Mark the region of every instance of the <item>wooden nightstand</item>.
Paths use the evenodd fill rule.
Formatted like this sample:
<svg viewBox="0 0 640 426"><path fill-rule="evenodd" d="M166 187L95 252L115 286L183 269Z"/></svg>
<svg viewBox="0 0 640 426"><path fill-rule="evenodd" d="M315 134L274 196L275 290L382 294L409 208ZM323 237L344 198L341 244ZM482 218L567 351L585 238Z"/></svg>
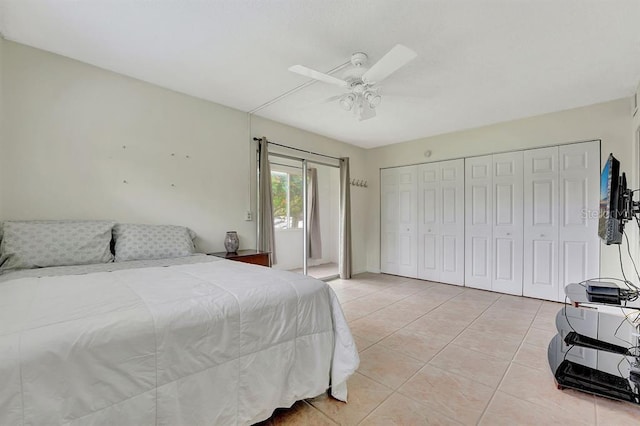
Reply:
<svg viewBox="0 0 640 426"><path fill-rule="evenodd" d="M227 259L237 261L269 267L271 266L270 261L270 252L264 252L251 249L247 249L245 250L239 250L234 253L221 252L211 253L207 253L210 255Z"/></svg>

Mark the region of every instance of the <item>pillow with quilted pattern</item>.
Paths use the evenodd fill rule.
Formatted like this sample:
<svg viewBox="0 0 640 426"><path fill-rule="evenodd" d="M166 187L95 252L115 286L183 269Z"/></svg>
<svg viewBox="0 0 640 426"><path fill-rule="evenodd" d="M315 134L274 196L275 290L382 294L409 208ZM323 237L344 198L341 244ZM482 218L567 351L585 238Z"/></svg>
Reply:
<svg viewBox="0 0 640 426"><path fill-rule="evenodd" d="M183 257L193 255L195 248L193 241L196 233L183 226L165 225L123 224L116 224L114 228L115 250L115 262L123 261L157 259Z"/></svg>
<svg viewBox="0 0 640 426"><path fill-rule="evenodd" d="M10 270L44 267L106 263L113 261L113 256L110 247L114 222L104 221L5 221L2 225L3 230L2 240L0 244L0 271L4 273Z"/></svg>

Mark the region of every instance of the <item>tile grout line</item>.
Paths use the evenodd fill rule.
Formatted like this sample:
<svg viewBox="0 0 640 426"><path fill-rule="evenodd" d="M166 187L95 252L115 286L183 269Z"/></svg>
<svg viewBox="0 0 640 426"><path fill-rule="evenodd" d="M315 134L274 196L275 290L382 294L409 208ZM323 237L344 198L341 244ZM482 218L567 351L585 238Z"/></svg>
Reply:
<svg viewBox="0 0 640 426"><path fill-rule="evenodd" d="M419 317L396 330L386 335L377 341L371 344L366 350L390 336L401 330L403 330L411 324L421 319L433 311L441 307L452 299L464 293L466 290L462 291L462 292L452 296L434 307ZM410 355L386 347L384 348L388 350L408 357L418 362L424 363L426 365L430 360L434 358L441 352L467 329L473 322L472 322L461 331L453 337L451 341L438 351L431 357L429 361L424 361L416 358ZM493 305L499 298L494 301L478 315L478 317ZM406 383L406 381L402 384Z"/></svg>
<svg viewBox="0 0 640 426"><path fill-rule="evenodd" d="M475 319L461 331L448 343L440 350L433 355L430 360L425 363L422 368L412 375L399 386L394 392L404 396L408 397L413 400L410 396L403 394L397 391L420 372L420 370L425 366L429 365L434 368L441 370L449 374L452 374L458 376L458 374L445 370L436 366L430 365L429 362L438 356L442 352L452 344L455 340L457 338L476 322L480 316L488 310L498 302L504 295L501 295L497 298L483 310L479 313ZM477 423L479 423L484 415L488 407L493 399L509 369L514 358L523 343L526 336L534 320L541 308L542 302L530 321L529 327L527 328L527 332L521 339L520 344L509 362L509 365L503 374L501 380L496 386L489 401L487 403L478 419ZM436 307L429 311L430 312L448 302L452 299L462 294L467 291L466 287L465 290L458 294L448 299ZM484 384L472 379L469 379L477 383ZM484 355L489 355L477 351L473 351L480 353ZM380 383L376 379L371 379L378 383ZM418 320L428 313L428 312L421 316ZM397 352L390 349L393 352ZM412 323L406 324L408 325ZM415 402L421 403L417 401ZM418 361L422 362L421 360Z"/></svg>
<svg viewBox="0 0 640 426"><path fill-rule="evenodd" d="M521 340L520 344L516 350L507 368L503 374L502 377L497 386L489 401L485 407L477 423L480 423L484 417L488 408L491 404L495 398L496 393L497 393L513 363L514 360L520 350L529 331L531 327L543 304L541 303L531 321L531 323L527 329L527 331Z"/></svg>
<svg viewBox="0 0 640 426"><path fill-rule="evenodd" d="M462 293L454 295L435 306L417 318L409 322L403 326L384 336L373 344L366 349L368 349L375 344L379 343L383 340L399 331L404 329L411 324L419 320L430 313L443 305ZM417 361L422 362L424 361L415 358L410 355L403 354L397 351L390 349L388 349L394 352L407 356ZM453 338L457 337L457 335Z"/></svg>
<svg viewBox="0 0 640 426"><path fill-rule="evenodd" d="M429 362L439 355L443 351L458 337L473 324L474 320L461 331L448 343L439 351L435 353L427 363L419 370L415 373L401 385L398 389L401 387L418 374L421 369L425 366L429 365ZM501 296L496 299L480 313L476 319L478 318L498 301L502 296ZM448 374L452 374L458 376L456 373L449 372L438 367L430 365L432 368L436 368L443 371L447 372ZM497 386L493 393L491 399L493 399L493 396L497 390ZM484 410L478 420L479 421L482 417L484 414ZM402 394L400 395L406 396L413 400L410 396ZM466 289L460 295L467 291ZM452 299L448 299L447 302L450 300ZM488 405L490 401L486 404ZM458 421L453 419L451 420ZM437 412L437 410L433 410Z"/></svg>
<svg viewBox="0 0 640 426"><path fill-rule="evenodd" d="M378 343L398 331L403 329L414 322L417 321L429 313L461 294L461 292L443 301L439 304L435 306L417 318L409 322L403 326L384 336L370 345L367 349L371 346ZM388 305L371 312L363 316L352 320L357 321L389 307L419 293L435 286L442 283L435 283L435 284L423 290L420 290L414 293L396 301ZM448 284L441 284L444 285L450 285Z"/></svg>
<svg viewBox="0 0 640 426"><path fill-rule="evenodd" d="M384 384L362 372L357 372L360 374L392 391L391 393L367 413L358 423L359 425L377 409L395 394L406 397L420 404L421 402L415 400L409 396L399 392L399 389L412 379L427 365L441 370L449 374L457 375L457 374L429 364L430 361L437 357L440 353L453 344L456 339L463 333L469 329L473 331L470 327L488 310L492 307L501 299L505 296L511 296L507 294L496 293L500 295L485 308L466 326L458 333L441 349L432 356L429 361L425 362L412 356L383 346L385 349L405 356L423 364L421 368L413 374L399 386L395 389ZM479 289L475 289L443 283L437 283L428 281L431 285L423 290L419 290L392 303L353 320L354 321L364 318L398 303L418 293L422 292L439 285L445 285L455 287L462 287L462 291L449 297L433 307L420 316L394 331L371 343L363 352L395 333L406 328L410 325L459 296L470 290L476 290L485 291L488 293L495 293L488 291ZM476 424L480 422L484 416L488 407L494 399L497 391L498 391L514 361L515 357L522 347L525 339L531 329L536 318L544 305L544 301L539 299L530 299L541 302L537 308L530 321L525 333L520 339L520 343L509 361L509 364L505 370L501 379L494 389L491 397L484 408ZM383 289L377 290L369 294L350 300L345 303L388 290L389 286ZM437 410L433 410L446 417L451 418ZM484 355L489 355L482 352L474 351ZM498 359L507 360L504 358L495 357ZM485 384L477 381L470 379L477 383Z"/></svg>
<svg viewBox="0 0 640 426"><path fill-rule="evenodd" d="M392 393L385 398L364 417L359 424L363 421L374 411L394 394L398 394L420 404L423 404L421 402L399 392L399 389L419 373L424 367L428 365L430 361L425 362L405 354L386 348L390 351L404 355L424 364L422 367L408 378L396 389L391 388L387 385L382 384L377 380L359 371L359 373L373 381L392 390ZM468 290L463 286L464 290L457 294L452 296L430 310L420 317L415 320L410 322L403 327L384 337L377 342L375 344L392 334L404 328L410 324L418 320L434 310L440 307L454 298L466 292ZM474 322L472 322L456 335L453 338L450 342L445 345L442 349L435 353L431 360L439 354L446 348L461 334ZM481 312L478 317L496 303L501 297L501 296L496 299ZM446 372L450 374L458 375L457 374L449 372L438 367L430 366ZM447 418L451 418L437 410L433 410ZM456 421L455 419L450 419Z"/></svg>
<svg viewBox="0 0 640 426"><path fill-rule="evenodd" d="M365 374L357 370L356 373L360 374L368 379L373 381L378 384L392 391L391 393L376 405L368 412L364 416L357 424L360 424L393 395L397 393L397 390L392 388ZM437 283L430 281L426 281L432 285L424 289L416 291L417 292L407 295L407 296L379 309L372 312L358 319L364 318L374 313L391 306L416 294L420 292L425 291L437 285L443 283ZM415 320L408 323L407 325L415 321L443 304L447 302L458 295L464 293L464 289L462 292L457 294L437 305L426 313ZM400 329L396 330L389 334L376 341L367 347L367 349L378 343L387 337L405 327L401 327ZM375 293L379 293L385 290L377 290L368 295L373 295ZM366 297L367 295L365 295L358 298ZM393 352L397 352L390 349L387 349ZM422 362L424 361L419 360L415 361ZM401 386L406 382L403 382ZM357 300L356 298L352 300ZM407 356L409 355L401 354ZM412 356L411 358L415 360ZM316 409L320 411L317 407Z"/></svg>
<svg viewBox="0 0 640 426"><path fill-rule="evenodd" d="M373 295L373 294L383 292L395 286L394 284L390 284L378 289L374 290L369 293L358 296L346 301L340 303L348 303ZM425 281L425 283L430 283L429 287L415 291L417 292L415 293L425 290L434 286L436 283L429 281ZM411 294L407 295L401 299L397 299L399 301L411 296L416 293ZM401 285L407 283L409 281L404 281L395 285ZM374 283L376 281L370 280Z"/></svg>
<svg viewBox="0 0 640 426"><path fill-rule="evenodd" d="M428 290L430 288L434 287L434 285L431 286L406 296L393 302L392 303L377 309L366 314L360 317L353 319L353 321L359 320L364 318L370 315L380 311L411 297L420 292ZM345 302L345 304L366 297L371 296L377 293L384 292L384 290L380 290L364 296L362 296L357 299L355 299Z"/></svg>
<svg viewBox="0 0 640 426"><path fill-rule="evenodd" d="M501 300L506 300L506 294L495 293L499 296L478 313L475 318L458 333L442 348L431 357L429 361L425 362L417 359L412 356L381 345L379 346L389 351L397 353L414 360L422 365L417 372L412 375L395 389L376 380L363 373L357 372L392 392L366 413L362 419L357 422L361 425L365 420L371 416L374 411L396 394L407 398L422 405L422 401L417 401L411 397L400 392L399 389L416 376L421 369L430 364L429 363L451 345L455 345L454 341L467 330L480 332L470 327L479 322L481 316L494 306ZM543 311L546 311L546 301L539 299L523 297L525 299L541 302L532 316L530 320L523 336L519 339L519 343L499 381L476 423L477 425L484 419L488 409L495 399L497 391L500 390L505 381L506 376L514 365L529 367L525 364L519 363L514 360L526 344L525 340L532 330L542 330L542 327L535 327L534 324ZM418 317L408 322L403 326L384 336L374 341L367 339L370 343L363 352L373 346L378 344L391 335L405 329L410 325L421 319L461 295L472 289L462 286L462 291L445 299L422 314ZM352 320L353 321L360 320L394 305L396 305L419 293L422 293L440 285L447 285L453 287L458 287L458 286L441 283L436 283L429 281L425 281L431 285L405 296L391 303ZM394 285L385 285L370 292L347 301L345 303L360 300L366 297L376 295L393 290ZM598 408L595 396L593 399L593 409L595 424L598 424ZM505 394L523 401L528 402L540 408L544 408L543 405L523 399L506 391ZM323 412L306 401L304 401L333 422L334 420ZM456 374L432 365L432 367L454 375ZM414 280L406 280L398 284L412 283ZM437 410L434 410L445 417L450 418ZM508 359L495 357L504 360ZM505 306L506 310L510 306ZM478 352L488 356L483 352Z"/></svg>
<svg viewBox="0 0 640 426"><path fill-rule="evenodd" d="M324 418L328 419L331 423L338 425L339 423L330 417L319 409L314 406L305 399L304 398L303 402L314 410L321 414Z"/></svg>
<svg viewBox="0 0 640 426"><path fill-rule="evenodd" d="M417 359L409 355L401 353L385 347L388 350L408 357L423 364L423 366L419 369L406 380L396 389L390 387L369 376L362 372L358 372L358 373L379 384L393 391L372 409L368 412L358 424L360 424L368 417L378 408L392 396L395 394L405 397L407 396L397 391L401 387L417 374L423 368L427 365L428 361L426 362ZM411 321L404 326L385 336L379 340L368 347L367 350L372 346L379 343L380 341L402 329L426 315L430 312L436 309L449 301L454 298L464 293L466 289L459 293L450 297L434 307L421 316L412 321ZM439 284L450 285L450 284L439 283L435 283L435 284L428 288L434 287ZM433 410L446 417L451 418L436 410ZM410 399L421 404L419 401L416 401L411 398ZM393 303L388 305L389 306L393 305ZM445 347L449 345L447 344ZM396 303L398 302L393 302ZM380 308L383 309L385 308ZM456 419L451 419L454 420Z"/></svg>

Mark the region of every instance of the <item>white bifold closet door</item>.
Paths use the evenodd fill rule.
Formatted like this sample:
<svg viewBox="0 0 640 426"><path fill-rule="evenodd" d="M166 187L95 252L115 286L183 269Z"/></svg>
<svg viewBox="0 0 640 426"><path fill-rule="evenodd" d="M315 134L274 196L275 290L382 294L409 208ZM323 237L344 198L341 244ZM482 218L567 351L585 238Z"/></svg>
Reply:
<svg viewBox="0 0 640 426"><path fill-rule="evenodd" d="M494 202L493 229L493 263L492 290L499 292L517 295L523 295L522 277L523 272L523 152L512 152L493 155L493 198Z"/></svg>
<svg viewBox="0 0 640 426"><path fill-rule="evenodd" d="M527 296L552 300L557 300L558 290L558 261L559 211L558 181L559 177L558 164L558 146L525 151L524 157L525 168L524 179L525 224L524 229L524 283L523 294Z"/></svg>
<svg viewBox="0 0 640 426"><path fill-rule="evenodd" d="M418 180L418 278L458 285L463 285L464 281L464 159L430 163L417 166Z"/></svg>
<svg viewBox="0 0 640 426"><path fill-rule="evenodd" d="M559 185L560 218L559 223L559 284L558 301L565 301L565 286L571 283L578 283L585 280L599 277L600 240L598 234L599 191L600 175L600 144L596 141L559 146L559 170L560 174Z"/></svg>
<svg viewBox="0 0 640 426"><path fill-rule="evenodd" d="M522 295L523 253L523 155L521 151L465 159L466 225L465 235L466 243L466 262L465 285L471 287L518 295Z"/></svg>
<svg viewBox="0 0 640 426"><path fill-rule="evenodd" d="M408 166L381 170L381 272L416 278L417 274L417 166Z"/></svg>
<svg viewBox="0 0 640 426"><path fill-rule="evenodd" d="M492 186L493 164L492 154L487 156L469 158L465 159L465 286L487 290L491 290L492 284L492 266L491 255L492 249L493 193Z"/></svg>
<svg viewBox="0 0 640 426"><path fill-rule="evenodd" d="M600 146L598 141L587 142L525 151L524 196L524 295L551 300L565 301L564 285L597 277L599 273L599 254L600 244L597 232L598 217L599 199Z"/></svg>

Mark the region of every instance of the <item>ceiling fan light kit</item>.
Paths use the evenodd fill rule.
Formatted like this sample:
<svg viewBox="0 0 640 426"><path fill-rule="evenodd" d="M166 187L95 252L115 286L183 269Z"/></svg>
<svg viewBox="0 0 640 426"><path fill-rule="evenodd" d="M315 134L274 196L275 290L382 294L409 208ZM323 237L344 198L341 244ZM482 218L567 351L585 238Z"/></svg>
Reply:
<svg viewBox="0 0 640 426"><path fill-rule="evenodd" d="M340 98L339 102L341 107L346 110L349 111L352 109L354 104L356 100L356 96L353 94L345 94Z"/></svg>
<svg viewBox="0 0 640 426"><path fill-rule="evenodd" d="M381 102L381 96L378 94L372 91L366 91L363 96L364 98L368 103L371 108L374 108L378 106Z"/></svg>
<svg viewBox="0 0 640 426"><path fill-rule="evenodd" d="M339 105L345 110L349 111L353 110L361 121L376 116L375 108L380 104L382 99L379 93L379 89L376 85L393 73L414 59L417 55L413 50L399 44L394 47L377 62L368 69L365 65L369 57L364 53L360 52L352 54L351 59L352 66L345 71L342 79L299 65L291 66L289 70L296 73L316 80L346 88L349 91L339 98Z"/></svg>

